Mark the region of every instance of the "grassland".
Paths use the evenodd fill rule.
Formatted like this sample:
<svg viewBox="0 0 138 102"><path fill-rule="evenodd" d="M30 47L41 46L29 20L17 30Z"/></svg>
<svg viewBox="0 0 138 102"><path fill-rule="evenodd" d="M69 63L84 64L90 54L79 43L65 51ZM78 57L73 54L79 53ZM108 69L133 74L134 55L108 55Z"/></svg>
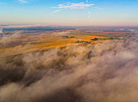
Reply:
<svg viewBox="0 0 138 102"><path fill-rule="evenodd" d="M5 35L5 38L7 38L3 40L2 36L0 36L1 40L0 41L0 53L1 57L4 56L6 56L20 54L28 52L38 51L45 50L57 47L64 47L74 45L84 45L96 43L102 42L106 40L116 39L122 37L127 37L134 36L134 35L127 32L112 32L94 31L89 30L83 31L79 30L75 30L73 31L65 31L61 32L57 31L33 31L27 32L29 31L20 32L20 34L16 34L15 32L7 32L10 34ZM91 40L94 39L96 38L99 40Z"/></svg>

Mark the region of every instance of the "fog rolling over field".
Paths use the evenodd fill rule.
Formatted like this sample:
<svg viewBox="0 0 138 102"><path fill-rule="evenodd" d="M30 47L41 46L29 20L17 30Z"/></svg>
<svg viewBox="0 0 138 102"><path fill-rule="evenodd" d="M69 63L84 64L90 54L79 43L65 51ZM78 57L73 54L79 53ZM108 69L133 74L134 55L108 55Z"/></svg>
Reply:
<svg viewBox="0 0 138 102"><path fill-rule="evenodd" d="M0 34L4 33L3 32L3 28L0 28Z"/></svg>
<svg viewBox="0 0 138 102"><path fill-rule="evenodd" d="M0 102L138 102L138 29L138 0L0 0Z"/></svg>
<svg viewBox="0 0 138 102"><path fill-rule="evenodd" d="M89 44L86 46L74 45L61 48L55 48L43 51L39 51L26 53L21 54L7 57L1 57L0 60L0 102L134 102L138 101L138 86L138 57L137 59L138 53L138 38L131 37L126 39L120 40L106 41L102 43L93 44Z"/></svg>

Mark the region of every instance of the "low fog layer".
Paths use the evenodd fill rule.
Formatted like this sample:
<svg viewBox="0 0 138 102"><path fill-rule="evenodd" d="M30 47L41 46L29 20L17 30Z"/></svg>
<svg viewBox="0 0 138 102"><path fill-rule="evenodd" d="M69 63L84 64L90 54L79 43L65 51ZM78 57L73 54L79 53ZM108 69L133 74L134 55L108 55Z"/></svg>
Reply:
<svg viewBox="0 0 138 102"><path fill-rule="evenodd" d="M138 39L136 38L127 39L118 41L107 41L93 45L81 46L77 45L63 48L57 48L45 51L28 53L25 54L2 58L0 60L0 102L137 102L138 100L138 96L137 98L138 92L138 60Z"/></svg>
<svg viewBox="0 0 138 102"><path fill-rule="evenodd" d="M3 28L0 28L0 34L4 33L3 32Z"/></svg>

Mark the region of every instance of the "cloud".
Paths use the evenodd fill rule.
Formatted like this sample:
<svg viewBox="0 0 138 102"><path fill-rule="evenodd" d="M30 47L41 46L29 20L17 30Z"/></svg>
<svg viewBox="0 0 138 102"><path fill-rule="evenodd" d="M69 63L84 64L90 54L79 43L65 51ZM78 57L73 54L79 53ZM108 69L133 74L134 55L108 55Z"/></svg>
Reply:
<svg viewBox="0 0 138 102"><path fill-rule="evenodd" d="M57 10L51 13L50 14L56 13L62 10Z"/></svg>
<svg viewBox="0 0 138 102"><path fill-rule="evenodd" d="M58 5L58 7L50 7L53 8L66 9L85 9L87 7L93 6L95 4L84 4L83 2L79 3L75 4L77 3L72 3L68 2L67 5L61 4ZM50 14L56 13L62 10L57 10L51 13ZM85 1L88 2L88 0Z"/></svg>
<svg viewBox="0 0 138 102"><path fill-rule="evenodd" d="M9 34L10 35L5 35L3 34L3 36L0 40L0 45L5 46L9 46L12 45L17 44L15 43L19 44L19 41L15 39L17 39L21 37L21 35L22 31L19 31L11 35ZM4 32L0 32L1 33L2 33ZM0 47L1 47L2 46L0 46ZM13 44L13 43L14 43L14 44Z"/></svg>
<svg viewBox="0 0 138 102"><path fill-rule="evenodd" d="M21 35L21 33L20 35L21 31L19 31L17 32L12 35L7 37L8 36L2 36L4 37L0 40L3 41L13 39L19 38Z"/></svg>
<svg viewBox="0 0 138 102"><path fill-rule="evenodd" d="M23 0L17 0L21 3L29 3L27 1Z"/></svg>
<svg viewBox="0 0 138 102"><path fill-rule="evenodd" d="M0 28L0 34L3 33L3 28Z"/></svg>
<svg viewBox="0 0 138 102"><path fill-rule="evenodd" d="M87 7L89 7L95 4L84 4L83 2L81 3L77 3L79 4L73 3L67 5L63 5L63 4L58 5L58 7L51 7L54 8L67 9L83 9Z"/></svg>
<svg viewBox="0 0 138 102"><path fill-rule="evenodd" d="M90 16L90 12L87 13L89 14L88 18L90 18L91 14Z"/></svg>
<svg viewBox="0 0 138 102"><path fill-rule="evenodd" d="M7 57L2 57L0 60L0 102L64 102L123 102L137 102L138 100L137 93L138 95L138 81L137 83L138 75L138 48L135 46L138 46L138 38L130 38L130 39L110 41L106 41L102 43L94 44L86 46L77 46L79 45L65 47L61 49L62 48L57 48L44 51L28 53L22 55L20 54L15 56Z"/></svg>
<svg viewBox="0 0 138 102"><path fill-rule="evenodd" d="M59 36L66 35L71 33L71 31L64 31L62 32L55 32L50 35L56 36Z"/></svg>

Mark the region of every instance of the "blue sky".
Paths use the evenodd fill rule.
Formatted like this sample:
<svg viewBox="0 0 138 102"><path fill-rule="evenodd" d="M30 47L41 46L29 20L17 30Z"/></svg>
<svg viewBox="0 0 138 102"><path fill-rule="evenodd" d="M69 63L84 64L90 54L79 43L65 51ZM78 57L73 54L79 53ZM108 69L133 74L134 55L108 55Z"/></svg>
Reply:
<svg viewBox="0 0 138 102"><path fill-rule="evenodd" d="M51 25L70 26L138 26L138 0L0 0L0 25L19 24L36 24Z"/></svg>

